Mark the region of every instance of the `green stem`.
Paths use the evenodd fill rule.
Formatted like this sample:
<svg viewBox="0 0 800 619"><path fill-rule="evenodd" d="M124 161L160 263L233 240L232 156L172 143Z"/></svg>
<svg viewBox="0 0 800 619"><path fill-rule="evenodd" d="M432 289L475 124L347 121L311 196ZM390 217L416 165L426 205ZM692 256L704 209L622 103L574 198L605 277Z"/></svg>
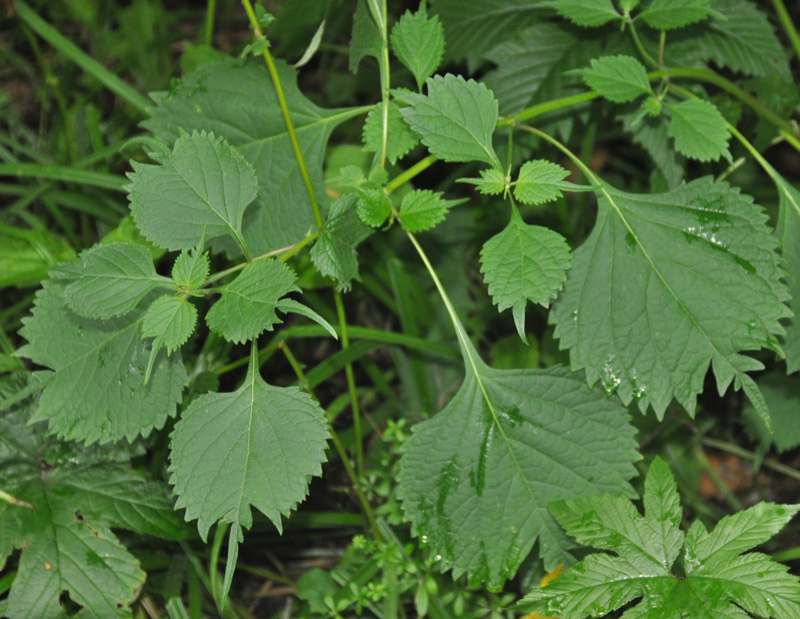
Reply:
<svg viewBox="0 0 800 619"><path fill-rule="evenodd" d="M699 440L703 445L733 454L743 459L754 461L756 460L756 454L752 452L730 443L716 439L704 437ZM796 469L783 464L773 459L764 459L763 464L764 466L793 479L800 481L800 471Z"/></svg>
<svg viewBox="0 0 800 619"><path fill-rule="evenodd" d="M17 16L40 36L86 72L94 77L115 94L135 108L144 115L152 105L149 100L84 52L43 20L22 0L15 0L14 5Z"/></svg>
<svg viewBox="0 0 800 619"><path fill-rule="evenodd" d="M592 100L600 96L596 93L591 91L534 105L512 116L501 118L497 124L497 128L512 125L519 122L523 122L537 116L566 107Z"/></svg>
<svg viewBox="0 0 800 619"><path fill-rule="evenodd" d="M434 155L428 155L387 183L385 190L388 195L401 186L429 167L438 160L438 157Z"/></svg>
<svg viewBox="0 0 800 619"><path fill-rule="evenodd" d="M213 42L214 19L215 20L217 0L208 0L206 14L204 29L204 42L206 46L212 46Z"/></svg>
<svg viewBox="0 0 800 619"><path fill-rule="evenodd" d="M390 64L389 54L387 17L386 0L382 0L382 10L377 9L372 13L376 18L380 18L381 22L378 26L381 33L382 41L381 47L380 72L381 94L383 104L382 125L382 141L380 161L380 165L381 169L385 168L388 150L389 126ZM374 4L377 0L371 0Z"/></svg>
<svg viewBox="0 0 800 619"><path fill-rule="evenodd" d="M228 522L220 521L217 525L214 537L212 544L208 570L210 579L211 592L219 608L224 605L224 600L218 599L220 594L220 584L218 580L218 568L219 558L222 542L225 538L225 534L228 526Z"/></svg>
<svg viewBox="0 0 800 619"><path fill-rule="evenodd" d="M278 73L269 49L265 47L262 54L268 69L284 120L300 173L310 200L316 224L319 229L323 226L323 220L320 208L298 139ZM255 34L259 37L263 36L261 29L250 0L241 0Z"/></svg>
<svg viewBox="0 0 800 619"><path fill-rule="evenodd" d="M634 43L641 56L648 64L657 69L660 68L659 64L644 48L639 38L638 33L632 20L627 21Z"/></svg>
<svg viewBox="0 0 800 619"><path fill-rule="evenodd" d="M800 60L800 36L792 21L784 4L783 0L773 0L773 4L775 8L778 18L782 26L794 49L795 53Z"/></svg>
<svg viewBox="0 0 800 619"><path fill-rule="evenodd" d="M357 392L352 365L351 363L346 363L345 370L350 399L355 435L356 459L358 474L362 476L364 471L363 440L360 410ZM334 289L334 296L339 324L340 334L343 350L347 350L350 347L348 326L345 311L341 294L338 290Z"/></svg>

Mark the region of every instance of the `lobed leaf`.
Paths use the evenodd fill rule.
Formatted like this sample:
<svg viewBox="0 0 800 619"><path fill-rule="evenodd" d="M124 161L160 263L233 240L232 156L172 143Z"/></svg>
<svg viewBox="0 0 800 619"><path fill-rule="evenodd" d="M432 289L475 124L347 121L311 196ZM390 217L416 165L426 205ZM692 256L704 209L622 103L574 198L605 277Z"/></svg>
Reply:
<svg viewBox="0 0 800 619"><path fill-rule="evenodd" d="M610 0L546 0L542 5L552 7L561 15L579 26L590 27L601 26L611 21L623 18L616 10Z"/></svg>
<svg viewBox="0 0 800 619"><path fill-rule="evenodd" d="M425 80L432 76L441 63L444 53L445 41L443 28L437 16L429 18L423 2L416 13L406 12L395 25L392 30L391 39L392 48L396 56L413 73L420 91Z"/></svg>
<svg viewBox="0 0 800 619"><path fill-rule="evenodd" d="M673 396L692 414L710 364L713 368L721 394L733 379L762 367L760 362L739 353L764 347L781 351L775 336L784 333L779 321L790 314L784 303L788 297L775 249L777 243L767 227L761 210L735 189L704 177L665 194L635 195L605 186L600 190L598 218L591 236L573 255L573 263L562 295L550 314L562 347L570 349L572 369L585 368L590 385L600 380L607 393L617 392L626 404L635 398L643 412L651 404L660 418Z"/></svg>
<svg viewBox="0 0 800 619"><path fill-rule="evenodd" d="M511 307L519 336L525 341L525 309L528 301L546 306L556 295L566 278L566 271L570 262L570 250L563 237L550 229L526 224L516 208L512 208L511 220L505 229L485 243L481 251L481 268L493 301L501 312Z"/></svg>
<svg viewBox="0 0 800 619"><path fill-rule="evenodd" d="M170 283L170 279L157 275L150 252L144 246L125 243L111 243L98 245L82 252L76 260L51 270L51 276L56 280L65 281L64 295L70 308L84 317L105 319L126 314L135 308L146 295L158 288Z"/></svg>
<svg viewBox="0 0 800 619"><path fill-rule="evenodd" d="M583 78L587 85L608 100L618 103L623 103L632 101L646 94L653 94L647 75L645 67L637 60L630 56L618 55L620 56L606 56L592 60L591 67L583 72Z"/></svg>
<svg viewBox="0 0 800 619"><path fill-rule="evenodd" d="M651 0L639 16L646 23L653 28L660 30L669 30L684 27L707 18L712 12L712 6L715 0Z"/></svg>
<svg viewBox="0 0 800 619"><path fill-rule="evenodd" d="M730 161L731 157L727 145L730 135L726 120L713 104L704 100L688 100L675 105L668 105L672 115L668 131L669 135L675 139L675 148L685 156L702 161L717 160L722 156Z"/></svg>
<svg viewBox="0 0 800 619"><path fill-rule="evenodd" d="M295 284L296 276L293 270L284 263L273 259L261 259L249 263L232 283L217 288L222 297L212 306L206 317L206 322L211 329L231 342L240 343L257 338L265 330L272 330L275 324L282 322L275 313L280 298L291 292L300 290Z"/></svg>
<svg viewBox="0 0 800 619"><path fill-rule="evenodd" d="M498 105L491 92L482 84L450 74L427 79L428 96L411 93L405 95L410 105L400 111L411 128L421 136L423 142L430 152L445 161L482 161L498 168L502 167L492 145L492 137L498 115Z"/></svg>
<svg viewBox="0 0 800 619"><path fill-rule="evenodd" d="M179 352L168 356L165 351L159 352L154 359L154 377L146 384L144 379L152 344L141 340L139 333L143 312L135 309L124 316L102 322L81 317L68 309L63 284L47 281L37 295L32 315L25 319L20 334L29 342L18 353L36 363L52 369L55 373L45 387L32 421L47 421L51 432L66 439L102 443L148 435L152 430L162 427L168 416L175 415L177 403L188 380Z"/></svg>
<svg viewBox="0 0 800 619"><path fill-rule="evenodd" d="M129 174L131 211L138 227L150 241L168 250L181 250L196 246L201 239L230 235L246 248L242 235L242 222L245 209L256 197L258 185L253 166L221 136L217 137L212 133L195 132L178 137L169 157L158 166L133 162L134 173Z"/></svg>

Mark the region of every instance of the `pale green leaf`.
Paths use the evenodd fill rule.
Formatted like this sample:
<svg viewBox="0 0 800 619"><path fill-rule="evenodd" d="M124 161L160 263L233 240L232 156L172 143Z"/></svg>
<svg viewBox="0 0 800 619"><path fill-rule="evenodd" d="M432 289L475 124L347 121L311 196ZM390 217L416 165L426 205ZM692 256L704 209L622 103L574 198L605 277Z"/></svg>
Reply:
<svg viewBox="0 0 800 619"><path fill-rule="evenodd" d="M445 42L443 28L437 16L429 18L423 2L417 12L413 14L409 11L405 13L392 29L391 40L392 49L397 57L413 74L421 91L424 81L433 74L441 63L444 53Z"/></svg>
<svg viewBox="0 0 800 619"><path fill-rule="evenodd" d="M574 93L573 87L580 87L581 81L575 70L584 68L590 60L601 55L608 34L600 35L600 31L579 31L563 23L543 22L532 26L512 38L506 38L486 54L486 58L498 67L489 72L482 81L490 88L499 102L499 110L502 115L514 114L536 103L551 101ZM573 116L578 108L572 107L568 116Z"/></svg>
<svg viewBox="0 0 800 619"><path fill-rule="evenodd" d="M358 216L362 222L372 227L380 227L392 213L392 204L388 196L382 187L367 186L358 190L359 196L356 209Z"/></svg>
<svg viewBox="0 0 800 619"><path fill-rule="evenodd" d="M295 313L303 316L322 326L333 338L338 339L338 335L332 325L315 311L293 299L280 299L276 305L277 309L285 313Z"/></svg>
<svg viewBox="0 0 800 619"><path fill-rule="evenodd" d="M155 358L153 379L146 384L144 378L152 344L140 338L141 310L134 310L122 317L102 321L82 318L68 309L62 283L46 282L37 296L32 315L24 320L24 326L20 333L29 343L20 350L19 354L53 370L54 374L44 389L32 421L47 421L51 432L67 439L103 443L146 436L155 428L161 428L169 415L173 416L182 391L188 380L179 352L169 356L163 350Z"/></svg>
<svg viewBox="0 0 800 619"><path fill-rule="evenodd" d="M800 614L800 583L787 573L787 568L758 553L739 554L771 538L800 510L800 506L762 503L722 520L711 534L707 533L701 521L697 520L685 535L677 528L682 514L673 476L661 458L655 458L644 486L646 511L644 518L623 498L607 496L561 501L551 506L553 514L566 530L584 544L610 551L615 554L591 554L543 588L533 589L517 607L521 610L567 617L601 617L638 598L637 606L628 607L623 616L634 619L686 616L701 619L744 619L748 616L741 608L758 616L790 619ZM681 549L684 554L681 571L673 568Z"/></svg>
<svg viewBox="0 0 800 619"><path fill-rule="evenodd" d="M399 213L399 217L403 229L413 233L431 229L443 221L451 207L463 201L457 200L444 200L442 192L433 192L429 190L413 190L403 196Z"/></svg>
<svg viewBox="0 0 800 619"><path fill-rule="evenodd" d="M760 10L755 3L748 0L715 0L713 7L715 13L719 13L721 17L714 17L697 37L692 38L692 51L719 65L754 76L764 76L779 75L790 84L794 82L788 59L774 28L764 12Z"/></svg>
<svg viewBox="0 0 800 619"><path fill-rule="evenodd" d="M222 296L213 306L205 318L209 327L229 341L240 343L257 338L265 330L272 330L273 326L282 322L275 312L279 299L290 292L300 291L295 284L296 276L293 270L284 263L273 259L263 259L249 263L231 283L216 289Z"/></svg>
<svg viewBox="0 0 800 619"><path fill-rule="evenodd" d="M623 409L600 393L588 389L582 379L559 367L546 370L496 370L486 367L472 348L466 352L467 377L455 396L441 412L416 427L404 445L398 480L404 511L413 524L413 532L441 558L443 568L452 568L456 577L468 572L471 587L485 581L491 587L499 587L514 574L537 540L546 569L554 569L559 562L572 560L569 553L571 546L545 508L550 501L608 492L630 493L627 481L633 474L632 461L636 459L633 430Z"/></svg>
<svg viewBox="0 0 800 619"><path fill-rule="evenodd" d="M188 250L184 250L176 259L171 273L173 281L179 286L190 291L199 289L204 283L209 274L210 266L208 254L196 248Z"/></svg>
<svg viewBox="0 0 800 619"><path fill-rule="evenodd" d="M514 184L514 194L519 201L525 204L538 205L552 201L562 197L562 191L591 191L591 188L579 186L563 180L569 175L568 171L557 164L544 160L533 160L522 165L517 180Z"/></svg>
<svg viewBox="0 0 800 619"><path fill-rule="evenodd" d="M541 4L553 8L561 15L579 26L590 27L601 26L611 21L623 18L616 10L610 0L548 0Z"/></svg>
<svg viewBox="0 0 800 619"><path fill-rule="evenodd" d="M651 0L638 16L652 28L663 30L669 30L686 26L704 19L711 13L714 0Z"/></svg>
<svg viewBox="0 0 800 619"><path fill-rule="evenodd" d="M243 385L235 392L206 394L196 399L182 415L173 432L170 462L171 482L178 496L177 507L186 507L186 520L197 519L200 535L205 540L211 525L220 519L248 529L253 523L251 507L255 507L271 520L278 530L282 529L281 515L285 515L305 497L310 477L320 475L328 433L324 412L310 396L293 387L280 388L269 385L260 378L257 359L251 359L250 369Z"/></svg>
<svg viewBox="0 0 800 619"><path fill-rule="evenodd" d="M358 198L356 194L348 194L334 201L331 205L327 221L320 231L320 235L310 253L314 265L321 274L335 279L340 290L349 290L351 280L358 275L358 264L356 247L372 233L372 229L361 222L356 211Z"/></svg>
<svg viewBox="0 0 800 619"><path fill-rule="evenodd" d="M498 195L503 193L509 186L509 182L502 170L497 168L487 168L480 171L480 178L469 178L457 179L461 182L475 185L479 192L485 195Z"/></svg>
<svg viewBox="0 0 800 619"><path fill-rule="evenodd" d="M252 165L258 178L258 196L245 212L242 229L245 243L254 256L295 244L303 238L314 225L314 217L306 186L298 167L272 81L262 59L248 61L228 59L222 62L205 65L187 76L169 93L153 94L158 104L150 110L150 117L142 124L162 140L172 143L180 136L179 131L213 131L215 135L222 136ZM280 60L275 63L312 184L320 204L326 203L322 174L323 157L331 131L339 124L367 110L360 109L322 109L312 103L297 89L297 72Z"/></svg>
<svg viewBox="0 0 800 619"><path fill-rule="evenodd" d="M145 338L155 338L153 345L154 351L163 347L171 354L185 343L193 332L197 321L197 310L194 305L187 300L172 296L164 295L153 301L146 311L142 324L142 333Z"/></svg>
<svg viewBox="0 0 800 619"><path fill-rule="evenodd" d="M472 60L476 60L485 52L497 44L507 39L520 30L541 20L541 8L538 3L530 0L471 0L467 3L463 0L436 0L435 8L444 25L448 55L456 59L467 57Z"/></svg>
<svg viewBox="0 0 800 619"><path fill-rule="evenodd" d="M170 250L187 249L196 246L203 237L210 239L222 235L230 235L244 247L242 235L242 222L245 209L255 199L258 189L258 182L252 166L242 155L222 137L203 132L183 135L177 139L169 158L160 165L133 163L134 173L129 174L131 181L130 192L131 210L137 225L144 235L155 244Z"/></svg>
<svg viewBox="0 0 800 619"><path fill-rule="evenodd" d="M675 105L668 104L672 116L668 131L669 135L675 139L675 148L685 156L702 161L718 160L722 156L731 161L731 156L727 147L730 136L726 120L713 104L704 100L688 100Z"/></svg>
<svg viewBox="0 0 800 619"><path fill-rule="evenodd" d="M491 92L483 84L448 74L427 79L427 96L412 93L405 95L410 105L401 110L404 118L414 131L420 135L423 142L433 154L445 161L483 161L498 168L502 167L492 145L492 137L498 115L498 104Z"/></svg>
<svg viewBox="0 0 800 619"><path fill-rule="evenodd" d="M620 56L606 56L592 60L591 67L583 72L583 78L586 84L606 99L618 103L622 103L632 101L646 94L653 94L647 75L645 67L637 60L630 56L618 55Z"/></svg>
<svg viewBox="0 0 800 619"><path fill-rule="evenodd" d="M353 73L357 73L361 60L366 56L371 56L379 60L381 54L382 46L382 36L367 7L367 0L357 0L349 49L349 70Z"/></svg>
<svg viewBox="0 0 800 619"><path fill-rule="evenodd" d="M562 295L550 314L563 348L569 348L573 370L585 368L590 385L600 380L607 393L617 392L625 404L636 398L643 412L651 404L659 418L674 397L692 414L710 364L713 368L720 392L724 392L734 378L762 367L761 362L740 353L765 348L781 351L776 336L784 333L779 321L790 313L784 303L788 297L775 249L778 241L770 234L763 211L735 189L705 177L664 194L640 195L623 192L606 185L600 192L598 217L592 234L575 252Z"/></svg>
<svg viewBox="0 0 800 619"><path fill-rule="evenodd" d="M550 229L526 224L517 210L513 207L511 220L505 229L485 243L480 253L481 267L492 299L500 312L511 307L519 335L525 340L525 309L528 301L547 307L566 279L566 271L570 262L570 250L563 237Z"/></svg>
<svg viewBox="0 0 800 619"><path fill-rule="evenodd" d="M746 405L742 411L742 420L749 434L754 438L760 441L763 446L768 447L773 444L779 452L784 452L794 448L800 444L800 376L785 376L782 372L772 371L759 377L756 382L764 397L769 408L773 432L771 432L755 411L752 405Z"/></svg>
<svg viewBox="0 0 800 619"><path fill-rule="evenodd" d="M124 243L100 244L81 253L75 261L56 268L50 273L53 279L66 281L64 292L69 307L82 316L105 319L125 314L134 309L144 297L155 289L172 282L156 273L150 252L143 246Z"/></svg>
<svg viewBox="0 0 800 619"><path fill-rule="evenodd" d="M389 109L387 155L387 159L393 164L408 153L418 143L418 139L410 130L404 121L397 103L390 102ZM372 109L367 116L364 124L362 136L365 151L372 152L380 152L382 148L383 134L383 103L381 102Z"/></svg>

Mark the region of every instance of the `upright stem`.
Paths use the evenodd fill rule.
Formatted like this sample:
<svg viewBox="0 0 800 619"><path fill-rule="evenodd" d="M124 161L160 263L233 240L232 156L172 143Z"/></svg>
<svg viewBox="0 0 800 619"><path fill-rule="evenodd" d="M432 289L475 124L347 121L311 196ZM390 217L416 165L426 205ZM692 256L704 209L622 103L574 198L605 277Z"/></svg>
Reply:
<svg viewBox="0 0 800 619"><path fill-rule="evenodd" d="M784 4L783 0L773 0L773 4L775 8L778 18L785 32L791 43L796 55L797 55L800 60L800 36L792 21Z"/></svg>
<svg viewBox="0 0 800 619"><path fill-rule="evenodd" d="M633 21L628 21L627 23L635 45L640 54L645 61L654 68L660 68L659 63L646 51L641 42L634 24Z"/></svg>
<svg viewBox="0 0 800 619"><path fill-rule="evenodd" d="M324 225L319 204L305 163L303 154L299 143L279 76L269 49L264 47L262 54L268 69L276 94L300 173L309 196L316 224L319 229ZM250 0L241 0L255 34L259 37L263 36L261 29Z"/></svg>
<svg viewBox="0 0 800 619"><path fill-rule="evenodd" d="M206 16L204 28L204 42L206 46L212 46L213 40L213 34L217 0L208 0L206 12Z"/></svg>
<svg viewBox="0 0 800 619"><path fill-rule="evenodd" d="M359 475L363 475L364 469L363 442L361 419L360 411L352 364L348 363L345 367L345 370L352 411L355 437L356 457L357 470ZM334 289L334 296L342 341L342 346L343 350L347 350L350 346L348 327L344 306L341 294L338 290Z"/></svg>

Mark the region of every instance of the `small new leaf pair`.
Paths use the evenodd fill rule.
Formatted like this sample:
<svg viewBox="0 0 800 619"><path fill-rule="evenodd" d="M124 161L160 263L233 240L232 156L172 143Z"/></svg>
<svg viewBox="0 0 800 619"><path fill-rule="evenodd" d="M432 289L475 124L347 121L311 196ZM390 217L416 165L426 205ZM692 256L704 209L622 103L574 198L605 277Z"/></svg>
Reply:
<svg viewBox="0 0 800 619"><path fill-rule="evenodd" d="M696 520L685 534L679 529L682 515L675 481L666 463L657 457L650 467L644 490L644 516L625 498L608 495L553 502L549 506L553 515L569 534L582 544L614 553L590 555L544 587L530 592L519 605L521 610L574 619L603 616L637 599L641 600L622 615L626 619L653 617L689 617L746 619L746 611L756 616L792 619L800 616L800 582L784 566L759 553L743 553L768 540L784 527L800 509L800 505L781 505L762 503L721 520L712 532L708 532L700 520Z"/></svg>

